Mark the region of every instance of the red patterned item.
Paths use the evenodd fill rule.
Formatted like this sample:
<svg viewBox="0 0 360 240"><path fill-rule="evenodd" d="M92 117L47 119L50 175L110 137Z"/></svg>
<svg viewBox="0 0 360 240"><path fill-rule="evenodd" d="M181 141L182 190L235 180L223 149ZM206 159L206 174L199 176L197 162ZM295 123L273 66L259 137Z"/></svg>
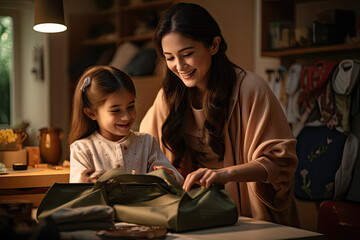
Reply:
<svg viewBox="0 0 360 240"><path fill-rule="evenodd" d="M324 60L320 60L316 62L315 61L314 65L304 68L301 74L300 81L300 87L302 88L304 92L308 93L316 91L320 89L328 79L333 70L336 65L336 62L333 62Z"/></svg>

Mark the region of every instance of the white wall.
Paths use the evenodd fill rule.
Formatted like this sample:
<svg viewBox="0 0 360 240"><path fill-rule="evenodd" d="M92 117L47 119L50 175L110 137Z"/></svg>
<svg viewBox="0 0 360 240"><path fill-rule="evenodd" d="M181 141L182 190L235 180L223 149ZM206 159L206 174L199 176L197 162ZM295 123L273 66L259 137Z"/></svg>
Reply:
<svg viewBox="0 0 360 240"><path fill-rule="evenodd" d="M19 117L24 120L29 121L30 125L28 131L29 135L29 139L32 145L38 145L38 141L35 137L35 133L38 129L49 125L50 116L49 112L50 108L50 101L49 88L50 80L49 76L48 45L47 36L43 34L36 32L32 29L34 16L33 9L33 4L32 6L32 11L23 11L20 20L21 23L20 28L20 48L21 56L20 61L21 67L20 65L21 99L20 103L21 109L21 114ZM32 71L34 64L34 45L43 46L44 52L44 80L36 79L36 78Z"/></svg>
<svg viewBox="0 0 360 240"><path fill-rule="evenodd" d="M253 39L254 35L254 25L253 21L254 15L254 7L253 0L225 0L221 1L217 0L188 0L185 2L191 2L196 3L204 7L216 20L222 32L222 34L228 45L227 55L232 62L247 70L254 71L254 43Z"/></svg>
<svg viewBox="0 0 360 240"><path fill-rule="evenodd" d="M0 0L0 14L13 16L14 20L14 81L11 87L12 100L12 126L22 121L26 121L30 124L27 130L29 136L25 143L27 145L39 146L39 141L36 136L40 128L50 126L62 128L66 134L68 130L70 97L67 72L67 44L66 33L49 34L39 33L32 29L34 20L34 0ZM44 50L44 80L38 80L32 72L34 65L34 46L42 46ZM62 159L67 158L66 143L66 137L62 142L63 152Z"/></svg>
<svg viewBox="0 0 360 240"><path fill-rule="evenodd" d="M32 0L14 0L12 1L0 0L0 11L4 14L9 14L13 16L14 22L14 29L18 30L14 32L14 64L15 68L14 77L14 82L11 86L12 90L12 105L13 109L12 116L12 125L21 121L28 121L30 125L28 129L29 137L26 143L33 145L39 145L35 135L37 129L48 125L50 117L49 110L50 97L49 96L49 72L45 71L45 80L37 80L32 72L33 64L33 49L35 45L43 46L45 50L44 58L45 62L45 69L48 69L47 52L48 45L45 35L36 32L32 30L34 15L34 4Z"/></svg>

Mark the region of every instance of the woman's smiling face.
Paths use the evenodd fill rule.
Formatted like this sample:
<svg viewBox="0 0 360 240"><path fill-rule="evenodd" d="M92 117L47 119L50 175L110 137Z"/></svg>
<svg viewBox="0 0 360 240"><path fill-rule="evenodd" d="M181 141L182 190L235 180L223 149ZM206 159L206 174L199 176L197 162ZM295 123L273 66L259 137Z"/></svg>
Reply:
<svg viewBox="0 0 360 240"><path fill-rule="evenodd" d="M205 90L206 86L209 76L209 71L211 64L212 59L212 55L216 53L218 48L212 46L208 48L201 42L185 37L178 33L172 32L163 36L162 41L162 47L166 62L169 69L180 78L187 87L197 87L201 91Z"/></svg>

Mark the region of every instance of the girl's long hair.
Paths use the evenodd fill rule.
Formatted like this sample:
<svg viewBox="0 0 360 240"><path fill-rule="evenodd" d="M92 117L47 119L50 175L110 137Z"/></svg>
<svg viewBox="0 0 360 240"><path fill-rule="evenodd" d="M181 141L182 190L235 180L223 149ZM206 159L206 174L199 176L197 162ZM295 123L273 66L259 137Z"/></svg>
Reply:
<svg viewBox="0 0 360 240"><path fill-rule="evenodd" d="M181 160L187 152L191 152L190 148L185 144L184 134L186 130L186 112L190 109L189 96L189 90L177 76L172 71L167 68L161 42L164 35L173 32L178 33L184 36L203 43L205 47L210 47L215 37L219 36L221 40L218 52L212 56L212 62L210 67L206 93L203 97L203 105L205 116L205 120L203 132L203 139L219 157L219 161L223 160L225 148L222 132L228 114L229 100L236 78L235 66L226 56L227 45L221 33L219 26L210 14L202 7L196 4L188 3L178 3L171 8L163 17L157 27L154 34L154 42L160 58L159 66L165 68L164 73L163 88L170 110L169 114L162 127L162 141L165 146L172 151L175 157L173 164L178 167Z"/></svg>
<svg viewBox="0 0 360 240"><path fill-rule="evenodd" d="M89 118L84 112L85 107L95 110L100 106L105 103L107 97L112 94L124 89L136 96L135 88L131 78L124 72L112 66L95 66L87 69L80 78L78 82L74 93L73 100L72 114L70 130L68 141L68 145L79 139L86 138L99 128L97 121ZM85 80L88 76L90 79L90 85L81 90Z"/></svg>

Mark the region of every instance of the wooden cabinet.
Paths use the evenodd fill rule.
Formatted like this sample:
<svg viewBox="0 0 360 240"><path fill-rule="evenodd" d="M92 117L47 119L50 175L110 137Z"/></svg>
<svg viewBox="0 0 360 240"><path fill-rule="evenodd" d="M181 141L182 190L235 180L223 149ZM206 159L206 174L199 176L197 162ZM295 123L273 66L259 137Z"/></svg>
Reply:
<svg viewBox="0 0 360 240"><path fill-rule="evenodd" d="M73 72L73 69L82 65L86 65L86 61L91 62L88 60L103 57L105 60L104 52L109 51L109 56L114 52L118 46L125 42L131 42L140 46L146 42L151 41L153 32L158 20L164 11L165 11L176 1L172 0L119 0L107 1L114 3L109 8L102 10L98 1L92 0L94 6L94 10L89 10L84 13L71 14L68 18L69 25L68 29L69 35L69 57L70 73L72 77L80 75Z"/></svg>
<svg viewBox="0 0 360 240"><path fill-rule="evenodd" d="M96 19L96 22L102 21L113 26L113 31L107 36L100 36L94 39L90 39L88 38L84 39L83 44L88 45L120 44L126 41L139 42L139 41L150 40L152 37L152 32L145 29L141 31L140 27L147 27L139 24L149 25L156 26L156 21L162 11L170 7L174 0L130 1L128 0L115 0L113 5L110 9L104 10L100 10L88 16L88 17Z"/></svg>
<svg viewBox="0 0 360 240"><path fill-rule="evenodd" d="M268 0L262 0L261 13L261 55L265 57L275 57L279 58L282 65L288 68L291 64L296 62L306 66L312 65L319 60L328 60L338 62L344 59L360 59L360 38L359 34L360 1L348 0ZM350 10L355 12L356 19L357 23L357 30L355 27L355 36L347 42L327 43L314 42L313 22L319 21L319 15L325 12L334 11L335 9L342 11ZM301 229L302 228L309 230L317 231L319 202L297 200L297 205ZM352 181L346 198L353 201L356 195L352 192L358 192L358 187L360 168L360 159L358 155L357 162L354 168ZM296 29L308 29L309 39L310 41L299 44L296 38ZM283 41L278 44L274 44L272 40L274 36ZM347 22L340 25L344 28L352 24L356 25L354 22ZM353 127L354 134L359 136L359 130ZM288 47L284 47L287 43ZM348 198L352 194L351 199Z"/></svg>
<svg viewBox="0 0 360 240"><path fill-rule="evenodd" d="M169 7L175 3L175 0L123 0L103 1L89 0L89 5L85 6L83 12L79 12L73 13L68 15L69 61L70 92L72 97L76 83L83 72L88 67L94 65L105 65L109 64L118 47L124 43L129 42L141 48L146 44L152 41L153 32L160 17ZM137 120L134 125L134 129L138 128L139 123L146 112L151 105L160 87L160 78L154 74L149 76L132 76L137 92ZM113 2L110 7L103 9L106 2Z"/></svg>
<svg viewBox="0 0 360 240"><path fill-rule="evenodd" d="M16 171L10 170L10 173L5 175L0 175L0 202L11 202L22 201L26 200L32 203L32 207L38 207L42 199L45 195L48 189L55 183L68 183L69 179L70 169L68 168L56 169L58 170L52 169L32 168L28 168L28 170L22 171Z"/></svg>
<svg viewBox="0 0 360 240"><path fill-rule="evenodd" d="M351 58L360 56L360 39L358 39L352 43L318 44L317 45L313 43L313 38L312 23L317 20L318 13L335 9L346 10L350 10L354 11L357 17L357 21L359 21L360 7L360 2L351 0L336 1L334 0L262 0L261 15L262 13L261 28L261 55L267 57L279 57L283 65L288 66L293 62L304 60L316 60L320 58L326 58L330 60L340 60L349 57ZM294 41L296 28L305 27L309 30L310 43L306 46L300 46L297 44L292 44L290 43L288 48L281 48L273 49L271 43L271 29L270 24L271 22L286 23L292 23L292 28L288 30L290 34L289 41Z"/></svg>

